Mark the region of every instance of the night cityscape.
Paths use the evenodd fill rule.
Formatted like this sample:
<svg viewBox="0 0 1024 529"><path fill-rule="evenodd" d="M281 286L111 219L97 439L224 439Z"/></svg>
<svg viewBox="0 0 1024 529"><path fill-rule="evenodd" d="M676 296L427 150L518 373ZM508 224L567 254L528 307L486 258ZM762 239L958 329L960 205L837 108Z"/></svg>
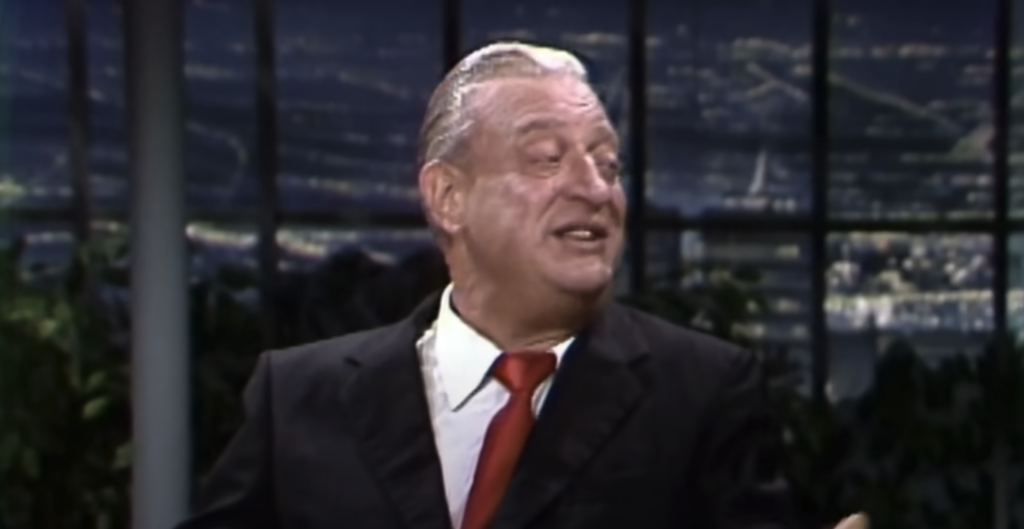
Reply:
<svg viewBox="0 0 1024 529"><path fill-rule="evenodd" d="M831 219L936 221L993 218L992 133L992 3L848 0L836 2L829 101L831 133L827 201ZM648 46L648 208L661 214L685 219L807 217L812 207L811 6L807 0L750 0L732 3L651 1ZM276 27L280 207L283 211L418 215L413 163L416 135L429 91L442 73L440 10L407 0L385 0L356 6L324 0L277 2ZM993 329L992 240L986 233L833 233L827 239L827 319L833 337L834 375L868 366L881 340L908 335L926 356L970 351ZM256 205L257 188L253 7L241 0L191 0L185 4L187 199L195 218L187 233L209 262L255 262L255 228L246 216ZM0 102L5 144L0 157L0 204L13 211L56 212L69 210L72 203L67 151L67 75L63 2L4 2ZM498 38L514 38L566 46L583 56L622 136L628 137L626 2L540 1L493 4L463 1L464 49ZM799 358L812 347L808 330L809 276L814 269L806 233L651 233L651 271L699 262L759 266L772 311L749 330L759 340L786 345ZM88 34L91 201L97 217L123 215L128 205L123 58L119 6L112 0L89 3ZM432 243L425 229L354 229L343 226L284 225L278 234L283 267L305 266L345 249L361 248L377 259L390 260ZM30 233L30 260L64 259L71 238L69 222L13 223L4 235ZM1024 327L1024 236L1010 236L1012 289L1007 293L1011 327ZM1020 172L1015 164L1011 189L1012 216L1024 214ZM209 222L202 218L208 211L239 222ZM96 222L97 231L118 232L117 222ZM1016 130L1011 149L1024 147ZM1014 47L1018 66L1024 53Z"/></svg>

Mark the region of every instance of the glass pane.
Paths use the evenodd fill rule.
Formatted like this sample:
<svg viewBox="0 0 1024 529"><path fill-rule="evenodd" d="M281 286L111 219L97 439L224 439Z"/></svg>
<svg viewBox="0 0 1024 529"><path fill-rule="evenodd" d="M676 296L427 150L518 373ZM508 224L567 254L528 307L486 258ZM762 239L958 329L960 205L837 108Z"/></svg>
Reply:
<svg viewBox="0 0 1024 529"><path fill-rule="evenodd" d="M69 141L65 13L63 2L35 2L27 0L13 0L0 3L0 94L0 182L0 206L22 209L52 209L69 207L71 203L70 172L68 166L68 145Z"/></svg>
<svg viewBox="0 0 1024 529"><path fill-rule="evenodd" d="M92 203L99 209L117 208L127 210L128 184L128 156L127 117L124 94L125 90L122 8L117 0L102 0L89 3L87 14L87 52L90 111L90 191Z"/></svg>
<svg viewBox="0 0 1024 529"><path fill-rule="evenodd" d="M354 230L323 228L281 228L277 238L282 254L281 268L285 270L303 269L336 259L356 258L377 264L384 267L397 265L410 256L425 251L436 251L431 233L425 229L372 229Z"/></svg>
<svg viewBox="0 0 1024 529"><path fill-rule="evenodd" d="M831 235L828 240L827 295L826 307L830 337L832 389L840 397L857 396L871 385L875 361L897 340L909 344L925 363L933 365L953 355L977 353L987 341L993 328L992 285L992 239L985 235L943 234L918 235L898 233L851 233Z"/></svg>
<svg viewBox="0 0 1024 529"><path fill-rule="evenodd" d="M0 243L5 248L21 246L18 265L24 270L42 270L62 271L70 264L74 254L74 240L72 227L65 223L5 223L0 229Z"/></svg>
<svg viewBox="0 0 1024 529"><path fill-rule="evenodd" d="M77 248L73 228L69 222L12 222L0 224L0 248L20 247L18 264L22 270L34 275L41 274L51 278L53 274L60 276L72 264ZM125 241L127 236L126 227L122 224L106 222L93 222L92 227L92 243L109 242L116 240Z"/></svg>
<svg viewBox="0 0 1024 529"><path fill-rule="evenodd" d="M1024 99L1021 95L1024 91L1024 0L1014 0L1012 9L1014 17L1010 62L1011 86L1010 85L1011 99L1010 130L1009 140L1010 144L1010 215L1015 218L1024 218ZM1024 519L1024 512L1020 515Z"/></svg>
<svg viewBox="0 0 1024 529"><path fill-rule="evenodd" d="M222 225L204 223L190 223L185 231L191 248L190 266L196 278L205 277L225 266L249 269L256 272L256 233L253 227ZM0 244L7 245L20 241L24 246L20 264L25 267L63 267L69 264L76 248L72 227L65 223L11 223L0 228ZM93 243L117 240L128 242L130 235L126 224L112 222L92 222Z"/></svg>
<svg viewBox="0 0 1024 529"><path fill-rule="evenodd" d="M248 269L254 271L258 269L257 255L258 237L255 227L246 225L217 224L202 222L191 222L186 231L192 252L191 263L194 272L203 273L211 273L224 266L229 266Z"/></svg>
<svg viewBox="0 0 1024 529"><path fill-rule="evenodd" d="M515 2L496 3L485 0L463 0L463 30L462 41L464 53L497 40L512 40L530 42L564 48L578 55L588 68L592 80L613 110L620 115L628 95L628 50L627 46L628 16L628 5L626 1L591 2L586 0L522 0Z"/></svg>
<svg viewBox="0 0 1024 529"><path fill-rule="evenodd" d="M254 17L250 0L219 0L215 2L184 2L185 30L185 169L189 207L203 209L224 209L249 207L254 203L257 187L255 172L258 155L255 151L256 123L255 101L256 89L254 38Z"/></svg>
<svg viewBox="0 0 1024 529"><path fill-rule="evenodd" d="M198 280L232 293L233 299L249 309L255 309L258 305L260 297L260 271L258 263L258 240L256 227L249 225L240 225L194 222L187 225L186 232L190 248L189 267L193 282ZM227 324L218 320L210 319L203 323L209 325ZM247 313L248 317L255 318L255 313ZM259 334L258 329L253 328L252 332ZM251 320L252 325L256 325L255 320Z"/></svg>
<svg viewBox="0 0 1024 529"><path fill-rule="evenodd" d="M650 11L648 114L650 167L648 197L655 210L697 217L748 214L790 215L808 212L811 204L810 69L812 0L744 0L740 2L651 0Z"/></svg>
<svg viewBox="0 0 1024 529"><path fill-rule="evenodd" d="M328 2L321 0L292 0L277 3L276 28L280 166L279 183L285 210L367 212L420 212L414 166L417 137L429 93L441 76L440 11L438 3L387 0L365 3Z"/></svg>
<svg viewBox="0 0 1024 529"><path fill-rule="evenodd" d="M1015 233L1009 236L1008 247L1009 254L1008 273L1010 290L1007 295L1008 328L1014 331L1017 335L1017 339L1024 341L1024 233Z"/></svg>
<svg viewBox="0 0 1024 529"><path fill-rule="evenodd" d="M810 285L806 278L811 273L809 257L809 239L806 235L785 233L767 233L669 232L652 232L648 236L648 271L652 280L653 291L670 295L685 305L702 308L692 321L682 323L706 330L716 314L739 326L737 335L730 338L740 342L747 341L756 348L777 353L795 363L796 371L788 375L787 383L808 390L811 347L808 324L810 313ZM662 315L669 318L678 318L682 313L673 312Z"/></svg>
<svg viewBox="0 0 1024 529"><path fill-rule="evenodd" d="M992 216L991 133L992 55L995 0L973 0L878 2L867 0L841 0L835 3L833 69L830 73L832 134L828 211L833 217L881 219L983 218Z"/></svg>
<svg viewBox="0 0 1024 529"><path fill-rule="evenodd" d="M627 142L628 126L626 111L628 103L628 4L626 0L614 0L599 2L584 0L520 0L516 2L493 2L489 0L462 0L462 42L464 53L498 40L514 40L564 48L576 54L586 66L591 80L618 131L624 146ZM625 166L624 185L628 186L629 158L627 149L623 149Z"/></svg>

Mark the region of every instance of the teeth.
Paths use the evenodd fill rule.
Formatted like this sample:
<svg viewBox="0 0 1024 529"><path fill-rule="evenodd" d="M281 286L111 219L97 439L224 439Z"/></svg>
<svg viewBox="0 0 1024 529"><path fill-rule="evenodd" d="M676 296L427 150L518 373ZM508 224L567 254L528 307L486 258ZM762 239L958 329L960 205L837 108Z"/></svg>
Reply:
<svg viewBox="0 0 1024 529"><path fill-rule="evenodd" d="M583 240L591 240L595 238L595 235L593 231L584 229L579 229L577 230L573 230L566 232L565 237Z"/></svg>

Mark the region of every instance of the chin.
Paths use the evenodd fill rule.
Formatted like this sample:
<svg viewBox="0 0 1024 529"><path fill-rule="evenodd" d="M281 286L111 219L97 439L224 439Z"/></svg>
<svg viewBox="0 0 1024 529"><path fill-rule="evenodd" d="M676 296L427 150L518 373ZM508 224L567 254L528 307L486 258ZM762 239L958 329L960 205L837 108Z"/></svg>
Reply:
<svg viewBox="0 0 1024 529"><path fill-rule="evenodd" d="M587 271L577 270L559 277L553 278L555 283L559 289L567 293L583 296L593 296L603 294L611 285L614 279L614 272L610 268L606 270L597 270Z"/></svg>

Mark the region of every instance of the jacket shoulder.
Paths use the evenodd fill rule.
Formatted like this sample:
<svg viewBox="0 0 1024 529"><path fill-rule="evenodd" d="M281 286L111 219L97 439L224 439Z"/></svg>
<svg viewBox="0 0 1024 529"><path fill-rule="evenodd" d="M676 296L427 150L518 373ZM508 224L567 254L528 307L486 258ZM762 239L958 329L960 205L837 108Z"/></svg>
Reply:
<svg viewBox="0 0 1024 529"><path fill-rule="evenodd" d="M643 336L650 353L656 363L667 367L671 366L704 376L729 377L736 370L757 362L757 358L754 353L738 345L725 340L666 320L660 317L628 306L620 305L619 309Z"/></svg>
<svg viewBox="0 0 1024 529"><path fill-rule="evenodd" d="M264 353L266 362L275 380L304 381L312 381L325 377L334 378L355 354L377 345L393 336L398 324L394 324L348 334L332 338L271 351Z"/></svg>

